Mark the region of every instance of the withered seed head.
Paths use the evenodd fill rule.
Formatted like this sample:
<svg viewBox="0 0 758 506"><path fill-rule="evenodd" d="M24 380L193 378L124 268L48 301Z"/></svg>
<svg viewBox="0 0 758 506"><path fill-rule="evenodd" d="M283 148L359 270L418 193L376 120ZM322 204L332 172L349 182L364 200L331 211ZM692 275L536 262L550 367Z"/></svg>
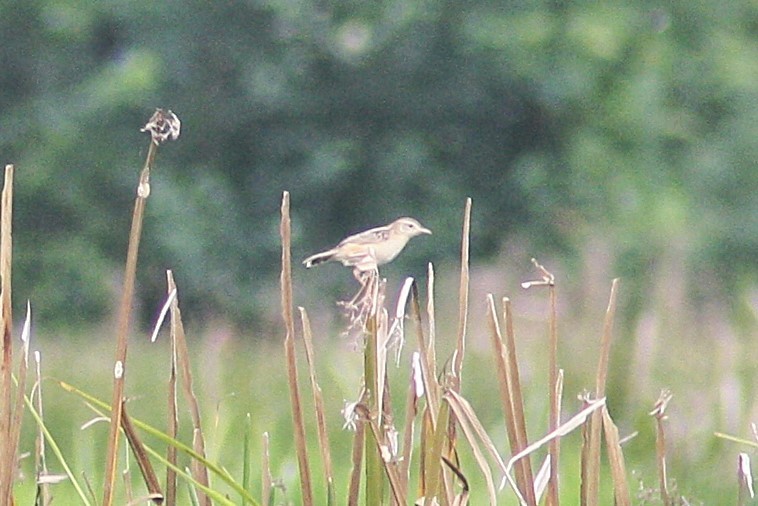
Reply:
<svg viewBox="0 0 758 506"><path fill-rule="evenodd" d="M153 141L157 146L168 139L175 140L180 136L181 122L177 116L170 110L164 110L158 107L146 125L139 131L146 132L150 132Z"/></svg>

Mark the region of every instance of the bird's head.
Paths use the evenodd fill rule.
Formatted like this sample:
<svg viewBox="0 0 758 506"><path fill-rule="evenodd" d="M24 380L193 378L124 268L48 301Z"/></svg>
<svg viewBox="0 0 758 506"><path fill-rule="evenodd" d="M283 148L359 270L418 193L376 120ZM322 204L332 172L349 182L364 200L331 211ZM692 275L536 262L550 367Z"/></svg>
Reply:
<svg viewBox="0 0 758 506"><path fill-rule="evenodd" d="M430 230L424 227L415 219L407 217L403 217L398 219L391 224L390 228L394 233L405 236L409 238L424 234L433 234Z"/></svg>

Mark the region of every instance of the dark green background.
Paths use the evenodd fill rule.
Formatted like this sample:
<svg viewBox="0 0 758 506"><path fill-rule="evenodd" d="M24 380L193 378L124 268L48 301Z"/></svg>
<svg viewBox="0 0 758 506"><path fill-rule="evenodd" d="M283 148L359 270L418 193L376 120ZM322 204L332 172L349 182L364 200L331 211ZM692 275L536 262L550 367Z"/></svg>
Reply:
<svg viewBox="0 0 758 506"><path fill-rule="evenodd" d="M483 264L514 236L533 256L557 255L580 262L594 240L609 250L614 272L626 278L632 307L642 305L662 257L680 264L688 297L731 300L755 287L758 258L758 142L758 9L755 2L649 2L425 1L319 2L292 1L208 2L141 1L73 2L31 0L1 3L0 21L0 162L17 164L14 300L32 299L37 317L48 327L100 321L110 313L119 290L134 191L149 139L138 131L157 106L173 109L184 123L180 139L159 149L140 256L141 319L150 321L165 290L165 268L174 269L187 319L217 316L238 323L261 322L261 306L273 297L279 265L278 208L283 189L292 193L295 259L334 243L348 233L410 214L435 231L432 239L416 242L398 262L411 273L422 274L425 260L441 262L458 256L461 213L466 196L474 198L473 263Z"/></svg>

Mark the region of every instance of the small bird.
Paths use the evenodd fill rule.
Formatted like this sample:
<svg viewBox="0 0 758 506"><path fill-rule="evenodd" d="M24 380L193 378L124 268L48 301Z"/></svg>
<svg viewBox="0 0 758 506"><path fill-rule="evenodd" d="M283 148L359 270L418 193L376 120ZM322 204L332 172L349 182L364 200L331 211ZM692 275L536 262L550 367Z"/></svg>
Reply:
<svg viewBox="0 0 758 506"><path fill-rule="evenodd" d="M374 228L345 238L335 247L326 251L309 256L303 262L307 268L330 261L339 261L345 266L353 267L353 272L356 278L360 280L364 272L372 270L391 261L400 253L411 238L424 234L433 234L430 230L422 226L417 220L407 217L402 217L385 226Z"/></svg>

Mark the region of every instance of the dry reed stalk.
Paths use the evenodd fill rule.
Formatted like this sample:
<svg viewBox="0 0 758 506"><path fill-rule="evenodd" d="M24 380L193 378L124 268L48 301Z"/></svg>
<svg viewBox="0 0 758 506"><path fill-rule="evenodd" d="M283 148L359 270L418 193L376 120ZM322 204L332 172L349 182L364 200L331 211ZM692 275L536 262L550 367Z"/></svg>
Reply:
<svg viewBox="0 0 758 506"><path fill-rule="evenodd" d="M303 307L299 307L303 332L303 337L306 353L306 358L308 366L317 425L317 432L320 452L324 468L324 476L327 487L327 504L330 505L336 504L336 492L334 488L332 464L322 391L317 381L316 376L315 364L312 341L312 334L311 327L307 312Z"/></svg>
<svg viewBox="0 0 758 506"><path fill-rule="evenodd" d="M427 347L426 352L430 368L430 376L437 378L436 361L436 332L435 309L434 295L435 277L433 264L430 262L427 267L427 316L429 333L427 341Z"/></svg>
<svg viewBox="0 0 758 506"><path fill-rule="evenodd" d="M426 397L426 404L422 417L422 422L420 434L421 456L419 463L420 467L419 480L419 488L423 497L428 497L429 488L436 488L437 478L431 479L441 468L440 459L434 460L432 449L438 427L438 420L440 405L440 387L437 381L437 377L432 375L431 371L436 369L436 364L431 362L429 350L422 323L418 290L415 280L411 285L411 319L413 320L418 340L419 359L418 364L420 383L423 387L423 391Z"/></svg>
<svg viewBox="0 0 758 506"><path fill-rule="evenodd" d="M164 499L158 480L153 467L147 455L144 445L138 435L126 411L125 402L122 408L122 428L141 472L152 501L156 504L162 504Z"/></svg>
<svg viewBox="0 0 758 506"><path fill-rule="evenodd" d="M462 484L462 490L460 494L456 494L450 506L465 506L468 504L470 489L468 481L462 472L455 464L445 457L442 457L444 463Z"/></svg>
<svg viewBox="0 0 758 506"><path fill-rule="evenodd" d="M143 129L151 134L151 140L145 162L139 178L131 225L125 270L123 290L119 310L116 335L117 345L113 368L114 380L111 407L111 417L106 458L103 497L102 506L111 506L113 501L119 442L119 430L121 425L122 403L124 392L127 351L127 339L132 306L138 253L146 201L150 194L150 172L159 145L169 139L175 140L179 135L180 127L179 119L170 111L157 109Z"/></svg>
<svg viewBox="0 0 758 506"><path fill-rule="evenodd" d="M470 231L472 199L467 197L465 204L461 245L461 266L459 292L459 312L457 338L455 354L453 360L453 366L454 388L460 392L460 387L462 367L465 351L465 339L467 326L469 285L470 236Z"/></svg>
<svg viewBox="0 0 758 506"><path fill-rule="evenodd" d="M445 505L454 499L452 476L443 465L443 457L457 460L455 447L456 441L454 420L450 416L448 407L441 402L443 387L440 381L442 376L438 369L435 343L425 337L424 327L422 323L417 283L411 283L412 307L412 317L414 321L419 344L419 350L417 366L417 377L418 388L426 395L426 405L422 415L420 473L419 487L427 505L433 500L442 501ZM430 271L431 282L428 286L431 304L428 308L434 309L433 297L434 277L433 268L430 263ZM451 384L455 384L456 379L444 374ZM430 318L434 320L433 314Z"/></svg>
<svg viewBox="0 0 758 506"><path fill-rule="evenodd" d="M13 504L13 484L17 470L18 450L24 411L26 380L28 369L31 309L27 300L27 311L21 337L22 345L22 352L17 380L15 402L12 401L13 383L12 373L13 361L12 326L12 230L13 210L14 166L10 164L5 166L4 183L1 197L0 212L1 217L0 228L0 323L2 327L2 358L0 362L0 388L3 392L0 396L0 499L5 504Z"/></svg>
<svg viewBox="0 0 758 506"><path fill-rule="evenodd" d="M550 410L549 427L551 431L557 428L560 423L560 393L563 389L557 385L562 384L557 365L558 345L557 322L557 299L555 285L552 281L549 287L550 310L549 327L549 384L551 388L550 393ZM560 439L556 438L550 442L548 450L551 458L550 479L548 483L547 506L559 506L559 498L558 467L559 461Z"/></svg>
<svg viewBox="0 0 758 506"><path fill-rule="evenodd" d="M149 194L149 179L150 171L157 149L157 144L151 142L146 161L139 178L138 189L134 207L126 263L123 289L118 318L116 339L117 347L114 363L114 380L111 407L111 418L105 467L105 474L102 506L110 506L113 502L116 474L116 463L118 458L119 434L121 423L121 407L124 396L125 374L125 364L127 356L127 338L133 298L137 259L144 212L147 198Z"/></svg>
<svg viewBox="0 0 758 506"><path fill-rule="evenodd" d="M602 414L604 431L606 442L608 456L614 488L614 500L615 506L631 506L631 497L628 483L626 473L625 463L620 441L619 433L618 429L608 413L607 407L603 407Z"/></svg>
<svg viewBox="0 0 758 506"><path fill-rule="evenodd" d="M414 351L411 356L411 375L405 403L405 418L402 432L403 436L402 445L397 449L399 456L397 463L397 473L400 478L400 483L403 487L403 495L407 496L410 477L410 464L413 447L414 424L417 413L417 401L423 394L423 387L420 377L419 352ZM406 308L411 289L415 282L412 277L407 277L404 282L399 294L397 305L393 322L388 332L389 344L394 343L396 350L396 366L400 367L400 359L405 341L404 328L404 321L406 317ZM429 264L429 276L428 291L430 295L430 300L427 305L427 310L430 320L430 332L434 332L434 302L433 298L434 286L433 266Z"/></svg>
<svg viewBox="0 0 758 506"><path fill-rule="evenodd" d="M510 310L510 305L505 298L503 302L505 309L506 323L509 327L509 338L504 342L496 312L493 295L489 294L487 298L488 319L491 327L491 340L497 373L500 387L501 399L505 420L506 430L512 454L516 454L527 446L525 422L515 350ZM529 506L536 506L533 481L529 456L527 456L516 463L516 481L519 491Z"/></svg>
<svg viewBox="0 0 758 506"><path fill-rule="evenodd" d="M407 277L404 281L399 293L396 306L395 313L392 323L388 332L391 346L395 348L395 363L396 367L400 367L402 352L405 346L405 321L407 317L406 310L410 293L411 287L414 282L414 277Z"/></svg>
<svg viewBox="0 0 758 506"><path fill-rule="evenodd" d="M167 435L173 439L177 439L179 426L178 411L177 378L178 361L176 339L172 332L170 340L171 353L167 395ZM174 468L177 467L177 448L173 445L167 445L167 453L166 458L170 464L167 469L166 476L166 487L165 502L166 506L175 506L177 499L177 474ZM167 289L172 304L173 300L176 296L176 290ZM170 269L167 273L167 286L174 281Z"/></svg>
<svg viewBox="0 0 758 506"><path fill-rule="evenodd" d="M15 405L13 409L13 419L11 427L11 435L9 441L10 448L9 453L14 456L14 460L18 458L18 448L20 441L24 410L26 381L28 370L31 323L31 307L29 301L27 301L27 310L21 336L22 350L18 371L16 386L16 398ZM12 491L10 499L13 500Z"/></svg>
<svg viewBox="0 0 758 506"><path fill-rule="evenodd" d="M282 242L281 271L281 309L286 331L284 342L284 348L294 430L294 435L300 478L302 498L304 504L314 504L307 451L307 445L301 400L298 385L298 374L294 341L295 328L294 324L293 307L291 260L291 238L290 195L286 190L282 195L280 233Z"/></svg>
<svg viewBox="0 0 758 506"><path fill-rule="evenodd" d="M427 479L427 471L430 451L429 450L433 436L433 428L428 405L426 405L422 412L421 418L419 450L420 457L419 460L419 468L417 489L420 497L425 497L428 488Z"/></svg>
<svg viewBox="0 0 758 506"><path fill-rule="evenodd" d="M31 305L28 300L26 303L26 316L23 329L21 333L21 359L18 366L18 374L16 384L16 403L13 409L13 420L11 424L11 433L8 441L9 449L9 455L13 456L14 460L18 461L18 446L21 439L21 427L24 415L24 393L26 390L26 378L29 367L29 342L31 330ZM13 500L11 489L11 495L10 500Z"/></svg>
<svg viewBox="0 0 758 506"><path fill-rule="evenodd" d="M428 449L424 456L424 477L423 482L425 486L422 492L424 499L424 505L430 506L436 503L443 504L447 499L443 494L443 474L442 459L448 439L448 426L450 422L450 410L449 405L445 403L441 403L436 418L436 422L431 433L431 438L428 445Z"/></svg>
<svg viewBox="0 0 758 506"><path fill-rule="evenodd" d="M548 286L549 296L548 339L548 374L549 396L549 410L548 427L550 432L554 432L560 424L560 402L558 393L559 374L557 362L558 350L557 315L557 299L554 275L532 257L532 263L540 272L542 280L523 283L524 289L533 286ZM546 502L547 506L559 506L558 473L559 453L560 447L559 438L553 438L549 444L548 451L550 458L550 478L548 482Z"/></svg>
<svg viewBox="0 0 758 506"><path fill-rule="evenodd" d="M175 506L177 498L177 474L174 469L177 465L177 451L176 447L168 444L167 448L166 459L173 466L169 466L166 473L166 497L165 502L166 506ZM176 439L178 434L178 419L176 399L176 379L174 366L172 366L172 375L169 380L168 402L169 406L168 419L167 435L172 438Z"/></svg>
<svg viewBox="0 0 758 506"><path fill-rule="evenodd" d="M270 469L270 437L267 431L263 433L262 444L263 449L262 453L261 480L262 487L261 498L261 506L269 506L273 503L272 488L272 475Z"/></svg>
<svg viewBox="0 0 758 506"><path fill-rule="evenodd" d="M514 452L522 451L528 444L528 440L522 388L516 352L514 322L511 300L504 298L502 302L505 327L505 339L504 346L506 369L513 411L514 424L517 447ZM526 501L530 506L537 502L533 486L527 486L534 483L530 456L526 455L517 463L517 470L520 466L525 486L523 493Z"/></svg>
<svg viewBox="0 0 758 506"><path fill-rule="evenodd" d="M0 234L0 322L2 334L2 358L0 362L0 500L4 504L12 504L12 489L17 463L15 447L13 440L13 412L12 393L13 389L12 374L13 361L11 292L12 258L12 224L13 202L13 185L14 165L5 165L5 178L2 192Z"/></svg>
<svg viewBox="0 0 758 506"><path fill-rule="evenodd" d="M483 444L486 451L497 463L501 470L505 471L505 465L497 451L496 447L480 422L469 402L452 389L448 389L443 396L444 405L449 406L453 413L458 425L462 430L486 481L488 494L491 506L497 504L496 490L493 477L485 456L480 447L479 440Z"/></svg>
<svg viewBox="0 0 758 506"><path fill-rule="evenodd" d="M738 458L738 469L737 473L738 479L738 506L744 506L755 497L751 467L751 463L750 456L746 453L739 453Z"/></svg>
<svg viewBox="0 0 758 506"><path fill-rule="evenodd" d="M592 460L590 456L591 452L591 438L592 431L591 422L583 426L581 431L582 441L580 456L580 505L587 506L588 502L589 488L591 480L589 476L591 472L598 472L600 468L590 465ZM579 397L582 402L582 406L586 407L592 399L592 396L585 390ZM597 498L597 493L594 497Z"/></svg>
<svg viewBox="0 0 758 506"><path fill-rule="evenodd" d="M401 458L398 464L398 472L404 481L405 487L405 495L407 496L410 478L410 469L412 458L413 441L414 431L414 422L418 412L418 400L423 393L423 388L420 378L420 372L418 362L418 352L414 352L412 360L411 372L405 407L405 420L403 430L403 443L401 453Z"/></svg>
<svg viewBox="0 0 758 506"><path fill-rule="evenodd" d="M39 424L37 435L35 441L35 460L36 480L38 484L38 503L42 506L48 506L51 501L50 487L46 480L49 474L46 458L45 440L45 436L42 424ZM41 356L39 352L35 350L35 371L36 381L30 396L30 403L34 402L36 393L36 409L40 419L44 421L42 391Z"/></svg>
<svg viewBox="0 0 758 506"><path fill-rule="evenodd" d="M24 409L25 395L25 388L28 365L31 309L27 301L27 313L21 337L22 345L22 354L19 365L19 371L16 384L16 397L15 402L12 406L8 405L10 422L6 430L1 433L4 445L3 471L7 473L2 479L10 480L4 492L8 504L13 504L13 483L18 467L18 447L20 440ZM6 186L3 191L3 227L6 226L5 217L7 211L8 217L8 223L10 223L12 214L6 204L12 199L12 182L9 187L6 178ZM10 319L3 304L2 316L4 333L10 333ZM3 367L8 366L7 370L10 371L12 366L12 352L10 352L8 365L5 361L5 355L3 361ZM10 402L12 387L10 383L7 394ZM2 276L10 276L8 271L2 270ZM10 195L6 195L5 188L9 188Z"/></svg>
<svg viewBox="0 0 758 506"><path fill-rule="evenodd" d="M380 456L386 453L386 458L383 458L383 467L388 481L390 485L391 498L394 504L403 505L407 504L407 498L404 493L405 488L402 482L402 478L398 472L398 468L392 460L392 456L388 454L388 444L386 432L380 428L374 419L370 415L364 404L360 404L357 409L362 412L361 418L371 429L376 446L375 450ZM369 504L382 504L382 498L379 498L381 502Z"/></svg>
<svg viewBox="0 0 758 506"><path fill-rule="evenodd" d="M468 305L469 279L469 240L471 199L467 198L464 212L461 253L461 269L459 293L459 316L456 346L452 359L451 372L447 377L448 387L460 392L463 360L465 353L465 339ZM428 301L427 308L429 328L428 360L432 377L438 378L436 354L436 329L434 309L434 273L433 264L429 263L428 272ZM457 439L455 420L451 418L448 425L447 446L442 457L452 461L457 461L456 449ZM441 462L440 467L447 497L454 497L452 477L451 473L446 472Z"/></svg>
<svg viewBox="0 0 758 506"><path fill-rule="evenodd" d="M437 376L432 374L432 371L436 371L435 355L429 353L429 348L424 331L421 317L420 304L417 283L414 281L411 286L411 318L414 322L420 351L419 362L421 373L421 377L427 402L427 412L429 416L432 427L436 427L437 422L436 418L439 407L440 397L439 385L437 381Z"/></svg>
<svg viewBox="0 0 758 506"><path fill-rule="evenodd" d="M669 403L672 398L672 393L668 390L664 388L655 404L654 408L650 413L656 420L656 457L658 470L661 499L664 506L668 506L672 505L672 499L669 492L668 485L666 455L666 449L665 430L664 423L667 419L665 412Z"/></svg>
<svg viewBox="0 0 758 506"><path fill-rule="evenodd" d="M605 406L605 398L591 401L581 411L562 424L555 430L542 437L542 438L532 443L519 453L512 456L505 467L504 475L507 481L514 489L518 496L518 491L514 480L511 476L511 471L519 460L532 453L538 449L556 439L564 436L584 425L589 417L595 410L600 409ZM541 487L536 486L541 481L540 476L550 465L550 455L548 454L545 464L539 471L538 476L535 480L535 488L538 501L539 502L541 494ZM523 499L519 494L519 498L521 505L525 504Z"/></svg>
<svg viewBox="0 0 758 506"><path fill-rule="evenodd" d="M349 506L358 506L360 498L360 485L363 457L365 445L365 423L356 424L351 455L352 468L350 478L348 492L348 500L347 502ZM365 393L362 400L365 400Z"/></svg>
<svg viewBox="0 0 758 506"><path fill-rule="evenodd" d="M583 459L582 480L581 488L582 492L581 502L583 505L594 506L598 504L599 496L601 437L601 430L603 426L603 412L595 411L590 420L586 443L587 450L585 459ZM612 281L611 291L605 316L600 346L600 350L596 375L595 398L601 398L605 396L606 387L610 357L610 351L614 318L616 309L619 279L617 278Z"/></svg>
<svg viewBox="0 0 758 506"><path fill-rule="evenodd" d="M516 433L516 424L514 412L513 398L509 376L510 372L510 361L505 358L507 352L505 348L493 296L492 294L488 294L486 298L487 302L487 316L490 326L490 333L493 355L500 388L501 400L504 413L507 436L511 447L511 453L518 453L519 449L516 448L518 441ZM520 490L523 485L523 475L520 474L520 465L517 469L517 482Z"/></svg>
<svg viewBox="0 0 758 506"><path fill-rule="evenodd" d="M367 407L368 413L365 419L370 420L372 416L381 417L381 390L383 386L383 375L380 379L378 350L379 344L378 299L378 283L371 283L376 289L371 296L370 310L366 322L366 341L364 351L364 378L366 393L366 401L363 405ZM377 439L373 432L365 438L365 498L365 504L380 504L383 496L382 461L381 456L377 449L381 439ZM371 276L378 276L376 270Z"/></svg>
<svg viewBox="0 0 758 506"><path fill-rule="evenodd" d="M596 382L596 388L595 397L600 398L605 396L610 358L610 350L612 338L614 321L617 304L618 291L620 282L620 278L614 278L612 282L611 290L605 316L601 341L601 351L598 364Z"/></svg>
<svg viewBox="0 0 758 506"><path fill-rule="evenodd" d="M171 300L170 309L170 335L176 351L178 369L181 374L183 391L188 403L193 427L193 450L199 455L206 459L205 441L202 429L200 406L194 391L190 359L178 298L178 294ZM191 465L192 476L202 487L209 488L209 476L207 467L199 460L193 459ZM171 270L167 272L168 289L169 293L178 292ZM197 491L199 503L207 506L211 506L211 499L201 490Z"/></svg>
<svg viewBox="0 0 758 506"><path fill-rule="evenodd" d="M445 491L445 500L450 502L454 496L450 476L442 465L443 458L456 459L456 449L457 439L455 419L451 418L445 406L439 403L439 385L435 384L433 388L427 388L427 412L430 416L434 438L431 455L426 458L423 467L423 482L427 487L424 494L428 502L430 491L433 497L438 497L442 490L437 479L441 478ZM470 242L471 199L467 197L464 210L461 245L461 265L459 291L459 313L456 344L452 359L450 382L450 389L460 392L463 361L465 356L465 342L468 312ZM427 365L426 381L428 387L431 383L430 378L437 378L435 323L434 308L434 271L431 262L428 269L429 276L428 285L428 301L427 310L429 321L429 338L426 346L419 349L423 350L422 372ZM441 429L446 429L446 445L444 449L437 446L441 441ZM434 418L435 413L445 414L446 425L439 424ZM419 313L418 329L422 330ZM423 333L419 332L419 337L423 342ZM441 453L437 454L438 448Z"/></svg>
<svg viewBox="0 0 758 506"><path fill-rule="evenodd" d="M378 395L376 401L376 410L375 420L384 437L384 426L391 424L392 413L391 404L389 396L389 387L387 379L387 369L389 350L391 338L389 331L389 317L388 312L384 306L384 293L386 286L386 280L382 280L378 286L377 312L376 359L376 384L378 388Z"/></svg>

